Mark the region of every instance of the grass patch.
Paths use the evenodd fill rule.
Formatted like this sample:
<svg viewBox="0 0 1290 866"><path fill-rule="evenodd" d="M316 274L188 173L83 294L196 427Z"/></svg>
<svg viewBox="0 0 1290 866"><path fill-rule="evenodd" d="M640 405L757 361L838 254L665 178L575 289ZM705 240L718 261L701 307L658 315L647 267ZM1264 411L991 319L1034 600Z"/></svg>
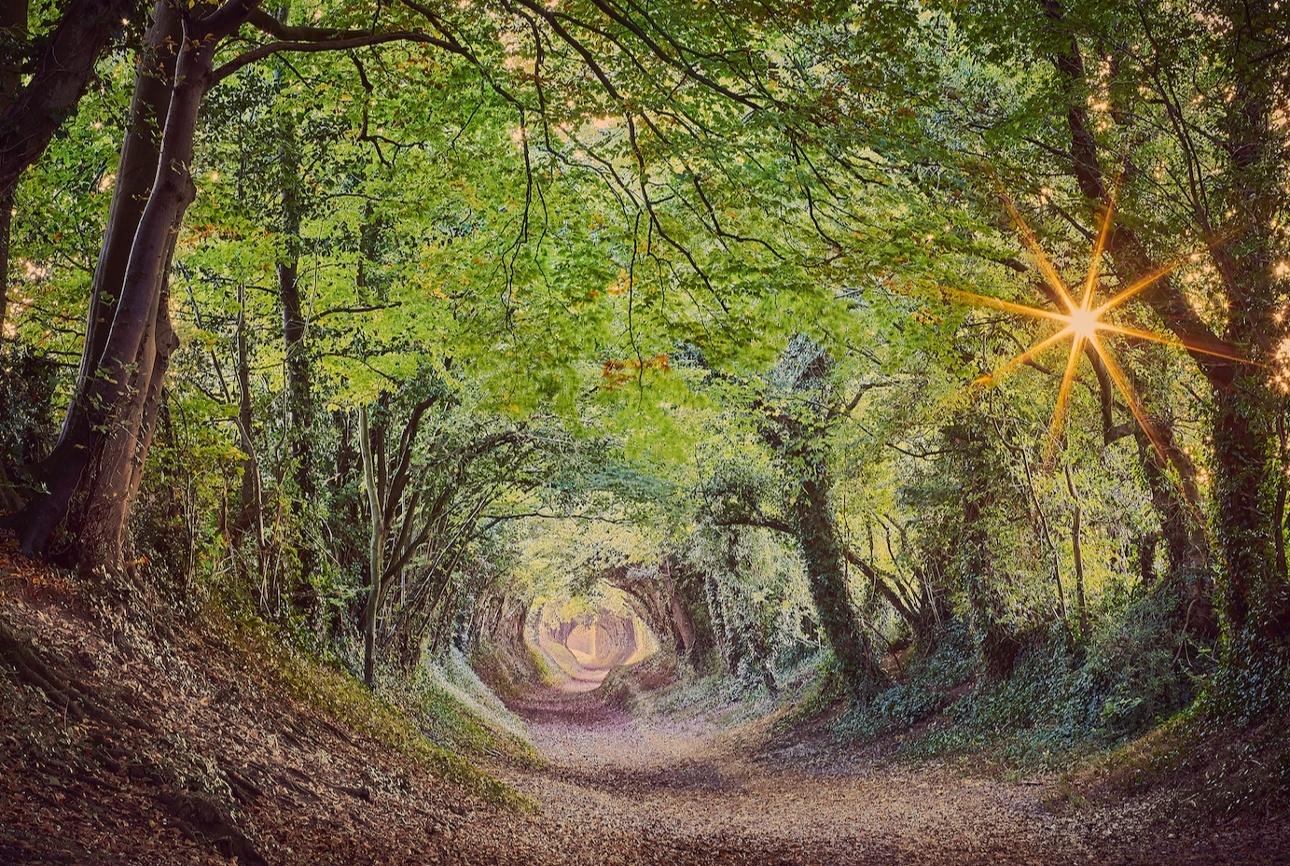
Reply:
<svg viewBox="0 0 1290 866"><path fill-rule="evenodd" d="M530 768L540 768L546 764L528 741L523 724L479 678L460 654L454 651L447 658L423 665L409 684L398 690L398 703L411 716L430 739L455 751L490 758L500 758Z"/></svg>

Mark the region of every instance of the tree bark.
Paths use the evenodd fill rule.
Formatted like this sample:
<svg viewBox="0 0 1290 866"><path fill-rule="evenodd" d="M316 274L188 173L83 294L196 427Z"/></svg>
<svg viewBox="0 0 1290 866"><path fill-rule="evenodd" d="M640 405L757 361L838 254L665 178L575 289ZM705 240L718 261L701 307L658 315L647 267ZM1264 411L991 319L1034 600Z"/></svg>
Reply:
<svg viewBox="0 0 1290 866"><path fill-rule="evenodd" d="M16 186L24 170L39 158L60 126L74 114L93 74L96 62L133 8L133 0L70 0L38 59L29 80L0 114L0 198L7 196ZM0 28L21 16L25 24L27 3L6 1Z"/></svg>
<svg viewBox="0 0 1290 866"><path fill-rule="evenodd" d="M173 340L165 307L166 278L177 232L194 191L189 173L201 100L212 81L212 62L217 43L247 15L246 5L235 0L204 19L185 18L151 186L134 232L116 300L96 363L85 364L60 442L61 451L45 462L47 490L14 519L25 551L43 551L54 528L70 516L74 496L81 503L68 521L82 571L121 571L125 522L135 489L131 459L145 453L152 433L143 426L156 420L156 407L149 408L150 395L160 398L161 379ZM152 43L165 44L169 7L158 5ZM92 320L85 351L94 359L94 342L101 337ZM139 104L139 116L146 117L146 106ZM105 257L116 245L105 243Z"/></svg>
<svg viewBox="0 0 1290 866"><path fill-rule="evenodd" d="M235 327L236 377L238 388L238 408L237 423L240 449L245 456L243 460L239 509L231 528L234 539L239 541L253 527L257 528L256 541L262 565L264 537L259 528L261 524L262 500L259 463L252 434L254 421L250 371L249 343L247 335L245 300L245 287L238 285L239 308Z"/></svg>
<svg viewBox="0 0 1290 866"><path fill-rule="evenodd" d="M374 446L367 408L360 408L359 423L359 438L363 467L364 488L368 499L371 523L368 566L368 591L363 614L364 644L364 683L370 688L374 686L375 676L376 634L377 619L384 589L386 524L382 496L383 483L375 455L379 442Z"/></svg>
<svg viewBox="0 0 1290 866"><path fill-rule="evenodd" d="M732 675L736 674L742 657L742 648L737 640L732 639L732 630L721 593L720 580L715 572L707 571L704 575L704 590L710 617L713 626L714 638L727 673Z"/></svg>
<svg viewBox="0 0 1290 866"><path fill-rule="evenodd" d="M316 600L310 580L317 566L317 558L308 529L304 524L309 504L316 495L313 458L313 405L310 364L305 343L307 325L299 285L300 230L303 217L303 208L297 187L301 161L295 124L289 120L283 124L278 157L282 181L280 224L284 245L276 264L284 341L288 439L295 490L290 498L291 508L300 538L297 549L301 571L292 594L296 608L308 610Z"/></svg>
<svg viewBox="0 0 1290 866"><path fill-rule="evenodd" d="M676 582L672 575L672 556L665 556L659 570L662 586L668 600L668 607L674 628L680 644L679 648L687 659L693 660L697 637L697 628L693 618L683 600Z"/></svg>
<svg viewBox="0 0 1290 866"><path fill-rule="evenodd" d="M20 47L27 42L28 0L11 0L0 6L0 116L7 112L12 105L21 85ZM12 216L14 205L14 184L0 192L0 340L5 339L4 326L7 316L8 302Z"/></svg>
<svg viewBox="0 0 1290 866"><path fill-rule="evenodd" d="M1229 164L1218 191L1225 205L1242 219L1242 236L1212 252L1227 297L1229 314L1223 337L1253 359L1272 362L1283 330L1276 325L1277 310L1290 282L1273 274L1281 246L1275 230L1275 217L1281 207L1281 135L1272 129L1280 84L1287 65L1261 61L1263 53L1284 45L1282 13L1266 0L1221 4L1231 24L1226 62L1232 73L1232 98L1226 103L1223 130ZM1255 653L1275 647L1284 648L1290 638L1290 587L1277 555L1284 529L1276 519L1274 506L1283 480L1277 423L1283 398L1273 392L1262 369L1242 364L1227 387L1217 389L1213 439L1219 470L1215 484L1217 533L1224 555L1220 590L1234 661L1242 665L1247 650Z"/></svg>
<svg viewBox="0 0 1290 866"><path fill-rule="evenodd" d="M858 699L867 700L877 693L886 678L873 645L858 623L847 584L843 550L828 495L828 479L822 456L803 454L808 463L800 482L801 488L793 503L795 528L808 579L808 585L826 638L832 648L841 673L849 688Z"/></svg>
<svg viewBox="0 0 1290 866"><path fill-rule="evenodd" d="M1077 613L1080 631L1080 640L1087 641L1089 636L1089 626L1082 547L1082 507L1068 466L1064 466L1063 470L1067 489L1072 503L1072 526L1071 530L1073 562L1075 581Z"/></svg>
<svg viewBox="0 0 1290 866"><path fill-rule="evenodd" d="M978 633L986 676L997 681L1011 675L1021 645L1004 621L1004 607L994 586L995 572L985 517L992 498L988 482L996 475L987 463L989 435L982 429L979 417L971 413L943 431L948 443L962 456L963 504L958 565L974 629Z"/></svg>
<svg viewBox="0 0 1290 866"><path fill-rule="evenodd" d="M1284 645L1290 640L1290 586L1276 562L1281 532L1273 513L1282 471L1275 424L1280 402L1259 368L1207 353L1209 348L1264 364L1272 360L1282 333L1274 317L1287 280L1273 275L1278 245L1272 218L1280 204L1278 139L1270 127L1285 57L1271 64L1282 30L1278 12L1267 0L1222 4L1215 13L1228 19L1223 64L1229 75L1230 97L1223 101L1221 128L1226 163L1212 180L1216 206L1207 210L1204 201L1192 202L1194 222L1204 234L1220 234L1210 214L1229 212L1240 228L1234 239L1210 249L1227 301L1228 320L1220 340L1191 307L1176 282L1164 276L1141 296L1171 331L1183 342L1211 387L1215 401L1212 434L1216 458L1215 527L1221 553L1220 588L1228 665L1239 667L1251 657ZM1053 61L1071 87L1068 125L1071 135L1072 173L1085 197L1098 208L1110 206L1110 193L1104 181L1096 139L1089 128L1083 99L1088 89L1080 47L1072 33L1067 46ZM1136 277L1157 271L1145 243L1132 228L1119 225L1106 248L1121 273ZM1043 0L1045 13L1059 31L1065 26L1059 0Z"/></svg>
<svg viewBox="0 0 1290 866"><path fill-rule="evenodd" d="M156 4L153 23L140 58L128 125L122 148L104 240L92 282L81 364L60 436L50 454L35 469L34 475L45 482L47 494L35 497L14 522L24 549L30 553L43 550L56 526L67 516L76 488L89 463L88 391L95 379L124 282L132 244L157 174L161 131L168 109L176 56L168 47L182 37L182 22L164 1Z"/></svg>

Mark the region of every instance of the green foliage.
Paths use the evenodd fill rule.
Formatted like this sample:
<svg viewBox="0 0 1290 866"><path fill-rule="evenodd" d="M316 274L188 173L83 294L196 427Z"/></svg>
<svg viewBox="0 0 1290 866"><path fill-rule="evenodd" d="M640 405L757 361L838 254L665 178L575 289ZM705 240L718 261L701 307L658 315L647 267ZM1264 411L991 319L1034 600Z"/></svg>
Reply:
<svg viewBox="0 0 1290 866"><path fill-rule="evenodd" d="M5 342L0 344L0 465L9 469L12 474L6 480L20 492L38 482L25 476L31 465L41 456L45 443L55 430L53 414L57 377L57 367L52 359L24 345Z"/></svg>
<svg viewBox="0 0 1290 866"><path fill-rule="evenodd" d="M1213 669L1205 636L1186 633L1167 591L1185 567L1153 552L1159 536L1248 500L1270 529L1250 544L1219 534L1232 550L1276 550L1284 442L1272 442L1283 411L1285 313L1284 148L1231 146L1229 101L1275 74L1240 83L1248 39L1183 4L1060 3L1060 13L1015 1L763 5L660 3L637 21L607 19L597 3L570 0L555 14L489 2L436 9L458 52L414 42L274 56L228 77L205 99L192 173L198 194L181 229L170 279L170 311L180 338L132 527L135 558L173 600L231 595L351 660L370 587L371 518L358 455L358 410L371 419L382 465L406 453L409 482L373 533L378 554L415 538L377 605L382 647L411 671L425 653L442 660L490 599L523 604L623 602L605 575L674 558L687 583L679 590L736 688L768 688L819 653L828 632L853 631L878 658L911 646L915 658L893 688L846 714L845 729L872 738L940 717L918 742L928 751L994 744L1025 754L1127 737L1188 704ZM0 385L0 462L19 490L41 482L22 473L48 446L71 384L135 66L112 53L79 110L17 190ZM1100 337L1140 400L1059 345L1008 365L1054 329L1052 273L1079 287L1103 206L1114 196L1120 231L1095 290L1104 299L1178 258L1171 281L1108 313L1108 322L1155 332L1172 327L1162 293L1215 334L1262 328L1229 351L1262 353L1241 388L1213 387L1190 358L1142 338ZM1261 629L1231 620L1207 700L1243 722L1276 710L1290 678L1284 620ZM284 10L292 24L420 30L429 26L417 7L324 2ZM504 735L456 712L451 689L418 684L454 745L506 750ZM1264 428L1257 490L1240 490L1241 470L1212 436L1255 418ZM1072 158L1072 120L1081 112L1113 193L1092 193ZM1063 425L1051 425L1066 361L1078 362ZM1140 423L1144 414L1175 450L1163 472ZM1266 584L1256 615L1287 595L1283 566ZM1226 574L1216 604L1238 614L1240 574ZM398 435L420 401L431 404L402 452ZM226 60L261 35L248 25L219 55ZM1052 58L1082 51L1079 81ZM1207 549L1196 596L1211 602ZM1261 174L1250 179L1236 154L1257 154ZM288 311L286 273L294 273L300 310ZM959 701L949 693L976 676L990 677Z"/></svg>
<svg viewBox="0 0 1290 866"><path fill-rule="evenodd" d="M902 754L921 756L984 750L998 760L1029 766L1060 766L1089 751L1108 748L1136 736L1187 708L1193 701L1212 666L1209 650L1180 629L1178 602L1169 592L1159 591L1132 600L1101 615L1099 628L1077 654L1072 652L1061 632L1032 633L1011 677L995 681L974 681L973 641L960 624L944 633L936 651L926 659L908 664L903 681L862 710L852 710L840 724L840 733L872 739L928 722L924 730L901 742Z"/></svg>

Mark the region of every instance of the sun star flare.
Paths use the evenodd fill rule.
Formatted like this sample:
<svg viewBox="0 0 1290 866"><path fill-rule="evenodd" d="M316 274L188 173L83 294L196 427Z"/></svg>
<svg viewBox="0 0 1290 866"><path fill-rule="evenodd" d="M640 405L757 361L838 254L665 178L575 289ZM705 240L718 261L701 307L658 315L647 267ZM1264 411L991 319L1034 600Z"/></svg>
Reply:
<svg viewBox="0 0 1290 866"><path fill-rule="evenodd" d="M941 287L942 296L976 306L1058 323L1060 328L975 380L973 387L991 387L1023 365L1034 364L1037 355L1069 337L1071 341L1068 359L1060 382L1043 464L1050 469L1057 451L1065 437L1071 394L1082 356L1087 356L1091 364L1100 366L1166 466L1174 462L1169 449L1154 426L1128 376L1113 355L1104 336L1110 334L1164 344L1239 361L1245 361L1211 347L1194 345L1176 338L1108 321L1105 317L1184 264L1195 259L1195 253L1181 258L1131 283L1100 304L1094 304L1102 276L1102 260L1113 225L1113 207L1108 205L1093 248L1081 296L1063 279L1013 201L1005 193L1002 200L1052 297L1062 312L991 297L959 289Z"/></svg>

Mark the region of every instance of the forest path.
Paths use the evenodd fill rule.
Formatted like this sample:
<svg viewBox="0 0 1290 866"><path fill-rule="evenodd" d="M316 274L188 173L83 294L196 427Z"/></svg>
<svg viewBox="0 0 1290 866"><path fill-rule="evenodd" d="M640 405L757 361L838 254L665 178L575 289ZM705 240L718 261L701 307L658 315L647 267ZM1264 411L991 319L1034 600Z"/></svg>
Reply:
<svg viewBox="0 0 1290 866"><path fill-rule="evenodd" d="M770 750L764 721L726 729L704 717L634 716L598 701L594 695L574 695L538 689L514 707L527 722L535 746L551 764L546 770L505 773L507 781L542 804L543 818L568 823L580 849L596 837L604 841L596 861L610 863L831 865L836 864L1050 864L1105 863L1137 864L1266 862L1240 859L1239 848L1214 839L1183 842L1150 827L1145 809L1126 806L1053 814L1042 802L1054 783L1047 779L1006 781L936 764L916 766L860 758L821 741L802 740Z"/></svg>

